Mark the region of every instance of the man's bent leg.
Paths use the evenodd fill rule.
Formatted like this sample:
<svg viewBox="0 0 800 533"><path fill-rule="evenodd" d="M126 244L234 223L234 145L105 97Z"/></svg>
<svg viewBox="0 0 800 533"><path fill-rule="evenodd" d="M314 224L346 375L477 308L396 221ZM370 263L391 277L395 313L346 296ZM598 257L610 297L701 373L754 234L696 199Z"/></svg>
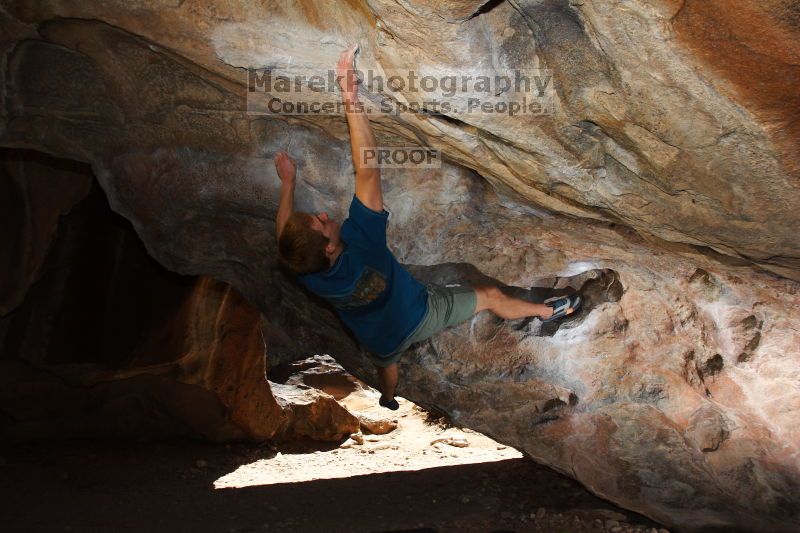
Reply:
<svg viewBox="0 0 800 533"><path fill-rule="evenodd" d="M478 286L473 289L475 289L477 296L477 303L475 313L485 310L490 310L496 315L504 319L511 320L522 318L535 316L545 319L553 315L553 308L547 305L534 303L508 296L503 293L499 288L491 286Z"/></svg>
<svg viewBox="0 0 800 533"><path fill-rule="evenodd" d="M382 395L381 396L381 406L385 403L390 403L394 398L399 375L397 362L386 367L376 366L378 376Z"/></svg>

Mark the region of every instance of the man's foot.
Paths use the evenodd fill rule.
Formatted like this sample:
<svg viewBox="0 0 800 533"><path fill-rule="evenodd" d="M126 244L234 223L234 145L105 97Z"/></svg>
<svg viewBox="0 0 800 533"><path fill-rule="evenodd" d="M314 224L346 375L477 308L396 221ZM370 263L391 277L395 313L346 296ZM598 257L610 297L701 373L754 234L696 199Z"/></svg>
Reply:
<svg viewBox="0 0 800 533"><path fill-rule="evenodd" d="M545 304L552 308L552 313L549 317L541 319L544 322L548 322L570 315L579 309L582 302L581 298L577 293L569 296L553 298L544 301Z"/></svg>
<svg viewBox="0 0 800 533"><path fill-rule="evenodd" d="M382 395L379 401L379 405L386 408L391 410L395 410L399 409L399 405L397 401L393 398L390 400L385 400L383 396Z"/></svg>

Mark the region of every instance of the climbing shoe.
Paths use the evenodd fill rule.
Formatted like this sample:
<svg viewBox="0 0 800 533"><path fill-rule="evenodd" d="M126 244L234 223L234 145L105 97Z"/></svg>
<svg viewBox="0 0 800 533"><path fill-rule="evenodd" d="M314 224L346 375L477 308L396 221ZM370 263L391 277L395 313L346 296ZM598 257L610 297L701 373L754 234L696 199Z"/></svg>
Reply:
<svg viewBox="0 0 800 533"><path fill-rule="evenodd" d="M549 322L572 314L580 308L582 302L581 298L577 293L569 296L552 298L548 299L544 303L553 309L553 314L549 318L541 320L544 322ZM572 313L567 313L571 307Z"/></svg>
<svg viewBox="0 0 800 533"><path fill-rule="evenodd" d="M386 408L391 410L395 410L399 409L399 405L397 401L393 398L390 400L385 400L382 395L379 401L379 405Z"/></svg>

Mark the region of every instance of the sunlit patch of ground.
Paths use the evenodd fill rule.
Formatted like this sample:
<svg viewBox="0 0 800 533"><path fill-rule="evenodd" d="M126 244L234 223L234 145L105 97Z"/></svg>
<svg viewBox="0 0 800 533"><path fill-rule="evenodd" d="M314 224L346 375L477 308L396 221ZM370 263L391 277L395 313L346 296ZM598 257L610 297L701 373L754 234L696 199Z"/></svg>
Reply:
<svg viewBox="0 0 800 533"><path fill-rule="evenodd" d="M491 462L521 458L522 454L516 450L502 445L486 436L469 430L450 427L443 423L429 420L427 413L408 401L398 397L400 410L393 412L377 406L378 392L368 390L355 393L340 401L352 412L359 412L379 417L395 418L399 424L396 430L384 435L363 435L364 442L360 445L349 441L344 448L320 446L318 450L282 448L274 457L262 459L244 465L214 481L215 488L227 488L347 477L384 472L411 471L444 466Z"/></svg>

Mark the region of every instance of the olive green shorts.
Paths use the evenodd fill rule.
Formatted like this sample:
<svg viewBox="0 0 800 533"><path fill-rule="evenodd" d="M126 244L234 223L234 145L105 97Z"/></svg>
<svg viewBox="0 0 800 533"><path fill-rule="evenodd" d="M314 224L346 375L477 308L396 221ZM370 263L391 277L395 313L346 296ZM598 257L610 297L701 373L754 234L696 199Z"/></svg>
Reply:
<svg viewBox="0 0 800 533"><path fill-rule="evenodd" d="M473 288L464 286L445 287L438 285L428 284L427 289L427 310L418 326L407 336L396 350L387 356L380 356L370 353L373 363L380 367L387 367L397 362L402 354L406 350L413 344L427 339L445 328L465 321L474 315L477 304L477 294Z"/></svg>

